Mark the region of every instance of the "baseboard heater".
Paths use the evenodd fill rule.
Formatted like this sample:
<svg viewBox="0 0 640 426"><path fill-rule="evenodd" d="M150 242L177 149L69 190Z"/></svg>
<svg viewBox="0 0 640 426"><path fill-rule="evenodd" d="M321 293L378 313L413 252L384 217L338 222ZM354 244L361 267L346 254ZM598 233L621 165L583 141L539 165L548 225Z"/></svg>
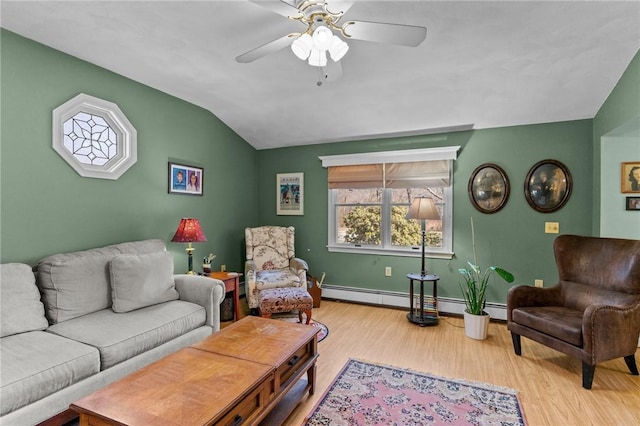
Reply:
<svg viewBox="0 0 640 426"><path fill-rule="evenodd" d="M409 294L404 292L398 292L341 286L325 284L322 287L322 298L381 306L404 308L409 309ZM465 305L463 300L459 299L443 297L438 297L438 312L459 315L463 315ZM502 320L506 321L507 317L507 313L506 304L492 303L487 303L485 310L489 313L492 319Z"/></svg>

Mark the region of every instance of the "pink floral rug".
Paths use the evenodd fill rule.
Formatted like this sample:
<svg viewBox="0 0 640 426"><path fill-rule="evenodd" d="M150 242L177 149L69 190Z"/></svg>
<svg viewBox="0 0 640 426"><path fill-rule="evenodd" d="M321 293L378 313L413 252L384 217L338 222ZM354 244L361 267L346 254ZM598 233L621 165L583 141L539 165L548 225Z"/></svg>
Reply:
<svg viewBox="0 0 640 426"><path fill-rule="evenodd" d="M515 391L511 389L475 382L448 379L423 373L350 359L305 421L305 425L395 425L400 426L417 425L527 425Z"/></svg>

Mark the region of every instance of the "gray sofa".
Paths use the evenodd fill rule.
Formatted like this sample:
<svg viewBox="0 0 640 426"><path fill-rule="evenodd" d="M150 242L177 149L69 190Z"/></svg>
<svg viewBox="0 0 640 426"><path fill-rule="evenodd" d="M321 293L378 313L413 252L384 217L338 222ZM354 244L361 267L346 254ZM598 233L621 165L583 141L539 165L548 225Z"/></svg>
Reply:
<svg viewBox="0 0 640 426"><path fill-rule="evenodd" d="M14 263L0 265L0 307L0 425L31 425L39 423L67 410L70 403L168 354L198 341L220 329L220 304L224 297L224 285L221 281L193 275L174 275L172 257L161 240L146 240L120 244L78 252L53 255L41 260L34 268L24 264Z"/></svg>

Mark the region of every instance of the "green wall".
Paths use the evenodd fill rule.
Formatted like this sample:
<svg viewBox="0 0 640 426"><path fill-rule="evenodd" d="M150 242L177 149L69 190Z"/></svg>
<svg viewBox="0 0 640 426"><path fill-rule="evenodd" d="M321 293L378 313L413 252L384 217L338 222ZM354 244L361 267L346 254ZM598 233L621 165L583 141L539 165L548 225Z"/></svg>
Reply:
<svg viewBox="0 0 640 426"><path fill-rule="evenodd" d="M594 145L593 149L594 161L594 182L600 182L601 170L600 166L602 137L618 127L633 120L640 120L640 51L638 51L607 99L594 118ZM593 235L600 235L600 188L597 184L594 188L593 213ZM635 161L640 160L640 145L634 156L626 161Z"/></svg>
<svg viewBox="0 0 640 426"><path fill-rule="evenodd" d="M217 254L216 264L225 263L229 269L241 271L243 267L243 228L257 222L255 149L209 112L179 99L2 29L1 36L1 88L0 256L2 262L21 262L33 264L46 255L147 238L162 238L174 255L177 273L186 270L185 245L170 242L181 217L198 217L209 242L195 244L195 263L210 251ZM81 92L116 103L137 130L137 163L116 181L80 177L52 148L52 110ZM167 194L168 160L204 167L204 197Z"/></svg>
<svg viewBox="0 0 640 426"><path fill-rule="evenodd" d="M557 235L544 233L544 222L549 221L559 222L561 233L591 235L592 178L592 120L577 121L468 131L436 135L337 143L258 151L259 174L259 222L263 224L292 225L296 227L296 255L307 260L313 274L327 273L325 284L380 290L408 292L407 273L420 270L420 258L410 257L333 253L326 251L328 218L327 173L317 156L374 151L422 148L450 145L461 145L454 169L454 225L453 232L455 257L451 260L427 259L427 269L441 277L438 295L460 298L458 269L471 259L470 217L474 218L478 262L485 267L497 264L514 273L517 283L533 284L533 279L543 279L548 286L558 281L551 244ZM527 203L524 194L524 180L530 168L538 161L551 158L563 162L572 174L574 185L572 194L567 204L557 212L545 214L534 211ZM472 171L479 165L486 162L498 163L506 172L511 182L511 193L508 203L501 211L490 215L483 214L474 209L468 199L467 184ZM276 216L276 174L285 172L305 172L305 216ZM488 294L488 301L504 303L509 285L493 278ZM393 277L384 277L385 266L393 267Z"/></svg>

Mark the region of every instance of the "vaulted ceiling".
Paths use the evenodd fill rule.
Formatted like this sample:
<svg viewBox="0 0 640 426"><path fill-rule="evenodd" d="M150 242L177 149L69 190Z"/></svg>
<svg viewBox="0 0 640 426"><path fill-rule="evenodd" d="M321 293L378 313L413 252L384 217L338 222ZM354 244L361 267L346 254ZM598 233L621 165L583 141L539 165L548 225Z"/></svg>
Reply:
<svg viewBox="0 0 640 426"><path fill-rule="evenodd" d="M319 70L296 58L288 47L251 63L236 63L236 56L286 34L303 30L301 25L250 1L1 1L0 22L4 28L200 106L213 113L257 149L261 149L388 136L429 133L467 128L484 128L593 118L640 47L640 2L634 1L493 1L355 1L344 17L348 19L427 26L427 39L416 48L347 39L350 49L341 61L343 76L318 86Z"/></svg>

